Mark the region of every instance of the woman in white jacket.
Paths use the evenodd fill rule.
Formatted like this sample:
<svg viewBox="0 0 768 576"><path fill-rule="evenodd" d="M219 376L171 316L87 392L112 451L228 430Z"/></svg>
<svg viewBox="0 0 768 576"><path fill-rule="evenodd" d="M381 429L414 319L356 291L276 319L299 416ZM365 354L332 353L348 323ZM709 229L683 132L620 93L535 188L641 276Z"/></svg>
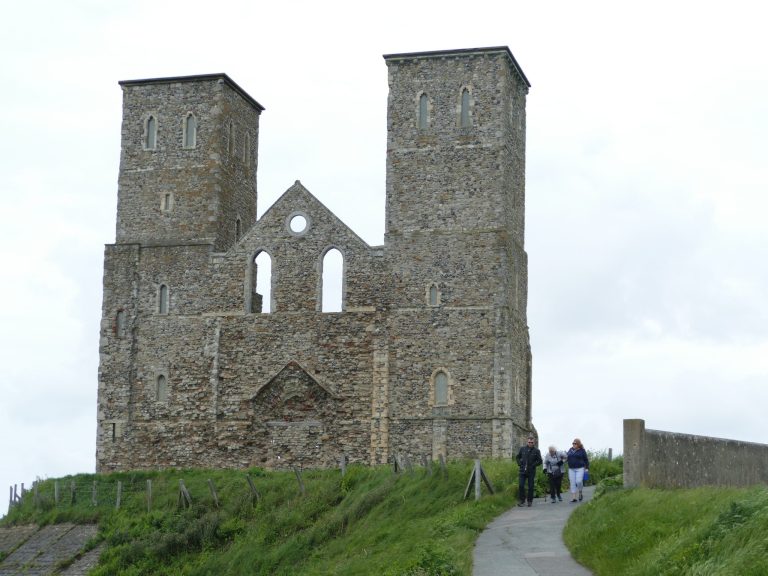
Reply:
<svg viewBox="0 0 768 576"><path fill-rule="evenodd" d="M544 471L547 475L549 480L549 491L551 498L551 503L555 503L558 501L562 501L561 490L563 475L564 463L567 458L565 451L557 451L556 447L552 445L548 447L548 451L544 458Z"/></svg>

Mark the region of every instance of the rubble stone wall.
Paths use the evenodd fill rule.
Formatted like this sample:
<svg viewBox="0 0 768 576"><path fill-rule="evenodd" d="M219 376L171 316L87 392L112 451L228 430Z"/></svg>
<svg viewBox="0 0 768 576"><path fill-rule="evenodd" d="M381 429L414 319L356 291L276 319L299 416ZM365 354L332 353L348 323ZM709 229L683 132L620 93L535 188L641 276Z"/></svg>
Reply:
<svg viewBox="0 0 768 576"><path fill-rule="evenodd" d="M386 235L384 246L369 246L297 181L256 221L256 184L258 121L263 108L225 75L123 81L124 113L116 243L106 246L100 352L97 469L101 471L189 466L244 467L333 466L344 453L351 462L386 463L396 454L411 457L511 457L523 436L534 429L530 419L530 350L526 317L527 263L523 242L525 98L529 85L506 47L385 56L389 72ZM342 311L322 311L324 256L335 249L343 256ZM264 252L271 258L271 296L257 292L257 257ZM196 118L196 145L187 147L183 121L190 113ZM157 122L156 146L146 149L146 121L151 115ZM430 119L419 127L421 94L427 94ZM292 229L291 220L299 215L305 222L304 229Z"/></svg>

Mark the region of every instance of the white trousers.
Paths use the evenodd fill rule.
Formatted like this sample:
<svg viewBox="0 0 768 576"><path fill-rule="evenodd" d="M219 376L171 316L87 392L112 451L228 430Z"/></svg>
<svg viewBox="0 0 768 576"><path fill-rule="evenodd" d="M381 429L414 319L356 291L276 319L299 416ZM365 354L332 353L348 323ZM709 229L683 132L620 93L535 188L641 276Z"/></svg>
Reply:
<svg viewBox="0 0 768 576"><path fill-rule="evenodd" d="M583 488L583 480L584 472L585 468L569 468L568 472L570 487L570 492L574 495Z"/></svg>

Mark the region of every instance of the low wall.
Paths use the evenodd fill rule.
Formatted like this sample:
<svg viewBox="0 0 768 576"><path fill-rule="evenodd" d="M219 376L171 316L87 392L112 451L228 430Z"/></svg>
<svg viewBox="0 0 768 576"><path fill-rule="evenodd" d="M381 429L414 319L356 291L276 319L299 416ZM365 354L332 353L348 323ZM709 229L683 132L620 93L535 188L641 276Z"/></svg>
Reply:
<svg viewBox="0 0 768 576"><path fill-rule="evenodd" d="M768 482L768 445L647 429L643 419L624 419L623 467L625 487L675 488L687 488L701 486L749 486Z"/></svg>

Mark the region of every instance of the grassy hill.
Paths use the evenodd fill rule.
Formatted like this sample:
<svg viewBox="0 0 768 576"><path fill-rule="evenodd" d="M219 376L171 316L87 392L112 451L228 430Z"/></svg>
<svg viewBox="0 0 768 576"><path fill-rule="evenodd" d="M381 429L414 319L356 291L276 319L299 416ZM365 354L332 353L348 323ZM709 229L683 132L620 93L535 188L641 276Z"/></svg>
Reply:
<svg viewBox="0 0 768 576"><path fill-rule="evenodd" d="M750 576L768 576L768 486L759 486L747 489L705 488L680 490L622 489L607 490L583 507L579 507L570 517L564 533L565 542L575 558L599 576L679 576L683 575Z"/></svg>
<svg viewBox="0 0 768 576"><path fill-rule="evenodd" d="M509 461L487 461L482 464L497 493L491 497L484 486L482 500L462 499L474 464L465 460L448 464L445 475L436 464L431 473L420 467L396 474L388 467L351 466L343 477L339 470L305 471L301 477L305 490L303 494L294 472L198 470L179 470L76 476L37 483L36 492L29 492L21 505L13 508L1 524L99 522L99 535L90 545L107 542L96 575L171 574L175 575L336 574L380 574L384 575L471 574L472 547L479 531L493 518L516 502L517 467ZM180 479L190 495L191 505L180 495ZM120 503L117 509L117 482L120 481ZM245 475L249 476L258 496L252 490Z"/></svg>
<svg viewBox="0 0 768 576"><path fill-rule="evenodd" d="M421 467L395 474L390 467L351 466L343 477L339 470L305 470L301 476L304 492L294 472L269 472L256 468L244 471L206 470L174 470L73 476L39 482L0 524L23 524L98 523L99 531L88 547L106 544L96 575L254 575L258 574L419 576L424 575L471 575L473 545L479 533L488 522L517 502L517 466L510 461L484 460L483 467L497 493L490 495L484 485L481 501L463 498L473 467L473 461L449 462L445 474L435 462L431 471ZM621 473L621 459L608 462L606 458L592 456L591 474L595 481ZM594 550L580 554L579 559L589 565ZM180 480L189 495L190 503L182 494ZM544 478L541 474L538 481L543 492ZM602 510L597 504L584 510ZM616 497L608 492L606 500Z"/></svg>

